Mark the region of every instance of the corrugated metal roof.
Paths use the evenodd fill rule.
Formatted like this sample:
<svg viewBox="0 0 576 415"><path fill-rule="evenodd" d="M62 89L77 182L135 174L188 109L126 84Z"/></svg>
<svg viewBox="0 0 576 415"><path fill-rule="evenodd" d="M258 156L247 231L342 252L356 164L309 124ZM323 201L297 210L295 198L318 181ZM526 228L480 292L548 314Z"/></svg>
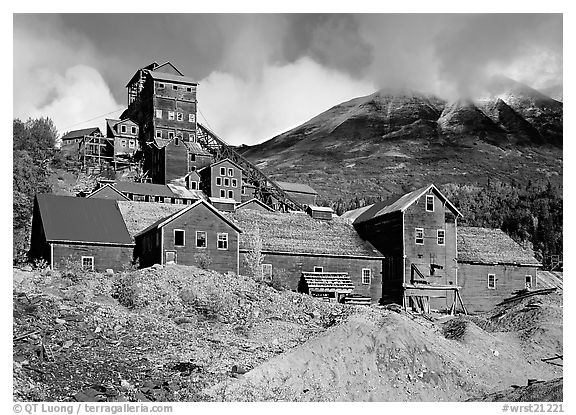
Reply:
<svg viewBox="0 0 576 415"><path fill-rule="evenodd" d="M308 185L301 183L296 183L279 181L275 181L276 184L284 190L290 192L294 192L310 194L317 195L317 192L312 188Z"/></svg>
<svg viewBox="0 0 576 415"><path fill-rule="evenodd" d="M209 152L202 148L202 147L199 143L195 142L184 142L185 144L188 148L190 152L190 153L198 155L203 155L212 156Z"/></svg>
<svg viewBox="0 0 576 415"><path fill-rule="evenodd" d="M528 251L524 249L501 230L478 227L468 227L458 226L457 231L458 262L472 262L494 264L494 263L505 264L522 264L540 266L540 264Z"/></svg>
<svg viewBox="0 0 576 415"><path fill-rule="evenodd" d="M243 229L245 233L241 235L240 244L240 249L250 249L250 235L258 229L263 243L263 250L281 253L300 253L338 256L339 255L349 256L382 257L380 253L369 243L361 238L351 224L338 218L328 221L318 221L303 213L292 213L266 212L249 209L242 209L235 212L226 214Z"/></svg>
<svg viewBox="0 0 576 415"><path fill-rule="evenodd" d="M162 80L172 82L190 84L196 85L199 83L192 78L185 76L181 76L162 72L154 71L148 71L151 77L156 80Z"/></svg>
<svg viewBox="0 0 576 415"><path fill-rule="evenodd" d="M114 185L117 190L121 192L142 195L156 196L169 197L179 197L166 185L155 184L149 183L144 183L124 181L119 181Z"/></svg>
<svg viewBox="0 0 576 415"><path fill-rule="evenodd" d="M112 244L117 245L132 245L131 238L116 202L112 200L93 198L85 198L65 196L60 196L49 194L41 194L36 197L47 242L62 242L66 241L73 242Z"/></svg>
<svg viewBox="0 0 576 415"><path fill-rule="evenodd" d="M417 189L407 194L394 196L385 201L378 202L372 205L358 216L354 222L355 224L367 221L377 217L396 212L402 212L408 208L413 203L426 193L431 190L441 199L445 201L447 206L457 215L462 216L462 215L434 185L430 183L430 185Z"/></svg>
<svg viewBox="0 0 576 415"><path fill-rule="evenodd" d="M79 138L83 138L83 136L87 135L91 135L95 133L96 132L101 134L100 129L97 127L90 127L92 128L88 128L70 131L61 138L63 140L67 140Z"/></svg>

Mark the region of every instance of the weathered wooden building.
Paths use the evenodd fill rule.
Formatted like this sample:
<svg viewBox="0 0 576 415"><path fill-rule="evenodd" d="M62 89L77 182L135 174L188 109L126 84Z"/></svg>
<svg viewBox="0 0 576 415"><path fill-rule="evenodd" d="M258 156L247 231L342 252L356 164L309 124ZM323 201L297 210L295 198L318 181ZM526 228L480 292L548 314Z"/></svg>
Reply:
<svg viewBox="0 0 576 415"><path fill-rule="evenodd" d="M129 265L132 260L134 245L115 200L96 199L40 194L34 200L30 255L31 259L43 259L49 263L52 269L59 269L69 261L73 264L88 270L104 271L108 269L121 270L123 265Z"/></svg>
<svg viewBox="0 0 576 415"><path fill-rule="evenodd" d="M186 76L170 62L159 64L154 62L138 70L127 84L128 94L128 109L121 115L121 119L133 119L140 128L140 140L144 156L144 168L153 183L166 184L175 179L184 177L191 169L190 161L191 155L188 146L184 144L196 142L196 124L197 102L196 96L197 82Z"/></svg>
<svg viewBox="0 0 576 415"><path fill-rule="evenodd" d="M271 212L274 210L259 200L254 198L240 204L236 206L236 210L247 209L252 209L254 210Z"/></svg>
<svg viewBox="0 0 576 415"><path fill-rule="evenodd" d="M402 304L407 291L412 296L416 290L419 296L430 298L431 309L449 309L453 302L452 292L440 290L423 290L427 285L446 286L457 286L457 262L456 232L457 218L462 215L455 206L432 184L404 195L391 198L346 214L347 220L351 221L361 237L372 243L385 258L383 267L382 286L383 301Z"/></svg>
<svg viewBox="0 0 576 415"><path fill-rule="evenodd" d="M458 283L461 287L461 294L468 310L472 312L484 312L489 310L506 298L518 291L537 288L537 270L541 265L533 256L514 241L500 229L490 229L478 227L460 227L458 229Z"/></svg>
<svg viewBox="0 0 576 415"><path fill-rule="evenodd" d="M136 123L129 119L122 120L110 119L106 119L106 135L111 149L107 151L113 154L115 158L122 157L129 158L133 156L139 148L139 143L138 139L139 133L139 128Z"/></svg>
<svg viewBox="0 0 576 415"><path fill-rule="evenodd" d="M242 168L238 165L229 159L223 159L203 168L198 171L201 179L201 189L211 198L229 199L233 200L238 204L242 202L241 198L242 180Z"/></svg>
<svg viewBox="0 0 576 415"><path fill-rule="evenodd" d="M261 251L264 256L262 267L263 278L287 287L292 290L298 290L303 271L323 276L334 274L346 274L354 288L349 293L369 297L373 303L380 301L382 289L381 277L383 256L368 242L360 238L351 224L338 218L331 220L317 220L304 213L286 213L240 209L233 213L226 213L227 217L231 218L243 231L240 237L240 274L251 275L247 257L254 249L255 242L260 241L262 247ZM330 295L335 296L333 290Z"/></svg>
<svg viewBox="0 0 576 415"><path fill-rule="evenodd" d="M129 200L143 202L149 202L179 204L192 204L198 200L204 198L203 192L189 190L184 187L171 184L165 185L124 181L112 182L99 187L87 196L89 198L101 198L119 200Z"/></svg>
<svg viewBox="0 0 576 415"><path fill-rule="evenodd" d="M219 272L239 272L238 264L239 254L239 236L241 229L207 202L200 200L192 205L159 220L135 235L136 248L134 257L139 260L140 266L145 267L155 264L165 264L174 263L186 265L204 266Z"/></svg>
<svg viewBox="0 0 576 415"><path fill-rule="evenodd" d="M100 130L97 126L88 128L70 131L61 137L61 141L60 150L64 153L73 156L79 156L82 146L84 142L85 136L103 136Z"/></svg>

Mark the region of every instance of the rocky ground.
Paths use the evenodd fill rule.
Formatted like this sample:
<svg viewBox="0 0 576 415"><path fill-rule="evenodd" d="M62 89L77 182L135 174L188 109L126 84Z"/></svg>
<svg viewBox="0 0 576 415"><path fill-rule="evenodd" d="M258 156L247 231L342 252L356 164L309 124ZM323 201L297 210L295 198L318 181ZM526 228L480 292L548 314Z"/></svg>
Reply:
<svg viewBox="0 0 576 415"><path fill-rule="evenodd" d="M70 270L63 272L14 270L14 391L14 400L79 401L245 401L260 400L309 401L452 401L475 400L530 400L530 396L561 401L562 359L541 360L562 355L562 295L535 296L497 308L491 313L474 317L424 316L378 307L356 307L322 302L308 296L274 288L248 278L174 265L108 275Z"/></svg>

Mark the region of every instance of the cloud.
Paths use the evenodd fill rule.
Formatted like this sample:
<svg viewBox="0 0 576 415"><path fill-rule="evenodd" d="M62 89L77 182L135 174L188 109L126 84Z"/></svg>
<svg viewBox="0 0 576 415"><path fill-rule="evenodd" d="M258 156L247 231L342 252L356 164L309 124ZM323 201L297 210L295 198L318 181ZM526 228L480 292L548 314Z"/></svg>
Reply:
<svg viewBox="0 0 576 415"><path fill-rule="evenodd" d="M199 107L209 123L222 138L232 145L257 143L290 129L339 103L361 95L367 95L375 90L375 85L368 81L356 80L342 72L324 67L310 58L302 58L293 63L284 65L266 65L262 70L262 75L258 80L244 78L233 74L222 72L214 72L200 82L198 94ZM199 120L204 122L201 114Z"/></svg>
<svg viewBox="0 0 576 415"><path fill-rule="evenodd" d="M117 109L121 106L113 97L107 84L98 70L94 67L100 60L89 41L76 33L71 33L62 28L61 21L57 16L51 15L42 18L26 15L20 15L15 18L14 33L14 117L23 119L49 116L53 121L61 134L68 130L92 126L104 127L104 117L91 120L97 116Z"/></svg>

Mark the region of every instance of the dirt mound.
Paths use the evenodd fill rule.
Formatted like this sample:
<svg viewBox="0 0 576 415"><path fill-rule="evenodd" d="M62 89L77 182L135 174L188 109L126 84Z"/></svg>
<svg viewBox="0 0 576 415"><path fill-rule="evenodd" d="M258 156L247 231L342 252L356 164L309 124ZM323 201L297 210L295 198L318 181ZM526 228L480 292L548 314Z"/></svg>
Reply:
<svg viewBox="0 0 576 415"><path fill-rule="evenodd" d="M173 265L108 275L96 273L63 273L69 277L63 277L59 272L14 270L13 322L14 400L55 401L85 400L108 401L189 401L210 399L200 392L205 388L250 370L267 360L302 343L353 313L354 307L320 302L309 296L281 291L247 278L230 274L224 275L196 268Z"/></svg>
<svg viewBox="0 0 576 415"><path fill-rule="evenodd" d="M528 378L547 376L541 369L528 364L517 347L511 346L468 321L450 323L451 327L463 326L464 330L456 341L447 339L442 335L442 328L423 319L414 319L404 313L399 314L379 309L366 309L362 313L351 316L347 321L285 354L276 357L246 374L242 379L222 383L207 391L214 399L233 401L283 400L296 401L456 401L504 389L513 384L526 384Z"/></svg>
<svg viewBox="0 0 576 415"><path fill-rule="evenodd" d="M473 399L476 401L491 402L563 402L563 378L559 378L553 380L542 382L533 383L532 385L513 388L512 390L503 391L487 395L477 399Z"/></svg>

